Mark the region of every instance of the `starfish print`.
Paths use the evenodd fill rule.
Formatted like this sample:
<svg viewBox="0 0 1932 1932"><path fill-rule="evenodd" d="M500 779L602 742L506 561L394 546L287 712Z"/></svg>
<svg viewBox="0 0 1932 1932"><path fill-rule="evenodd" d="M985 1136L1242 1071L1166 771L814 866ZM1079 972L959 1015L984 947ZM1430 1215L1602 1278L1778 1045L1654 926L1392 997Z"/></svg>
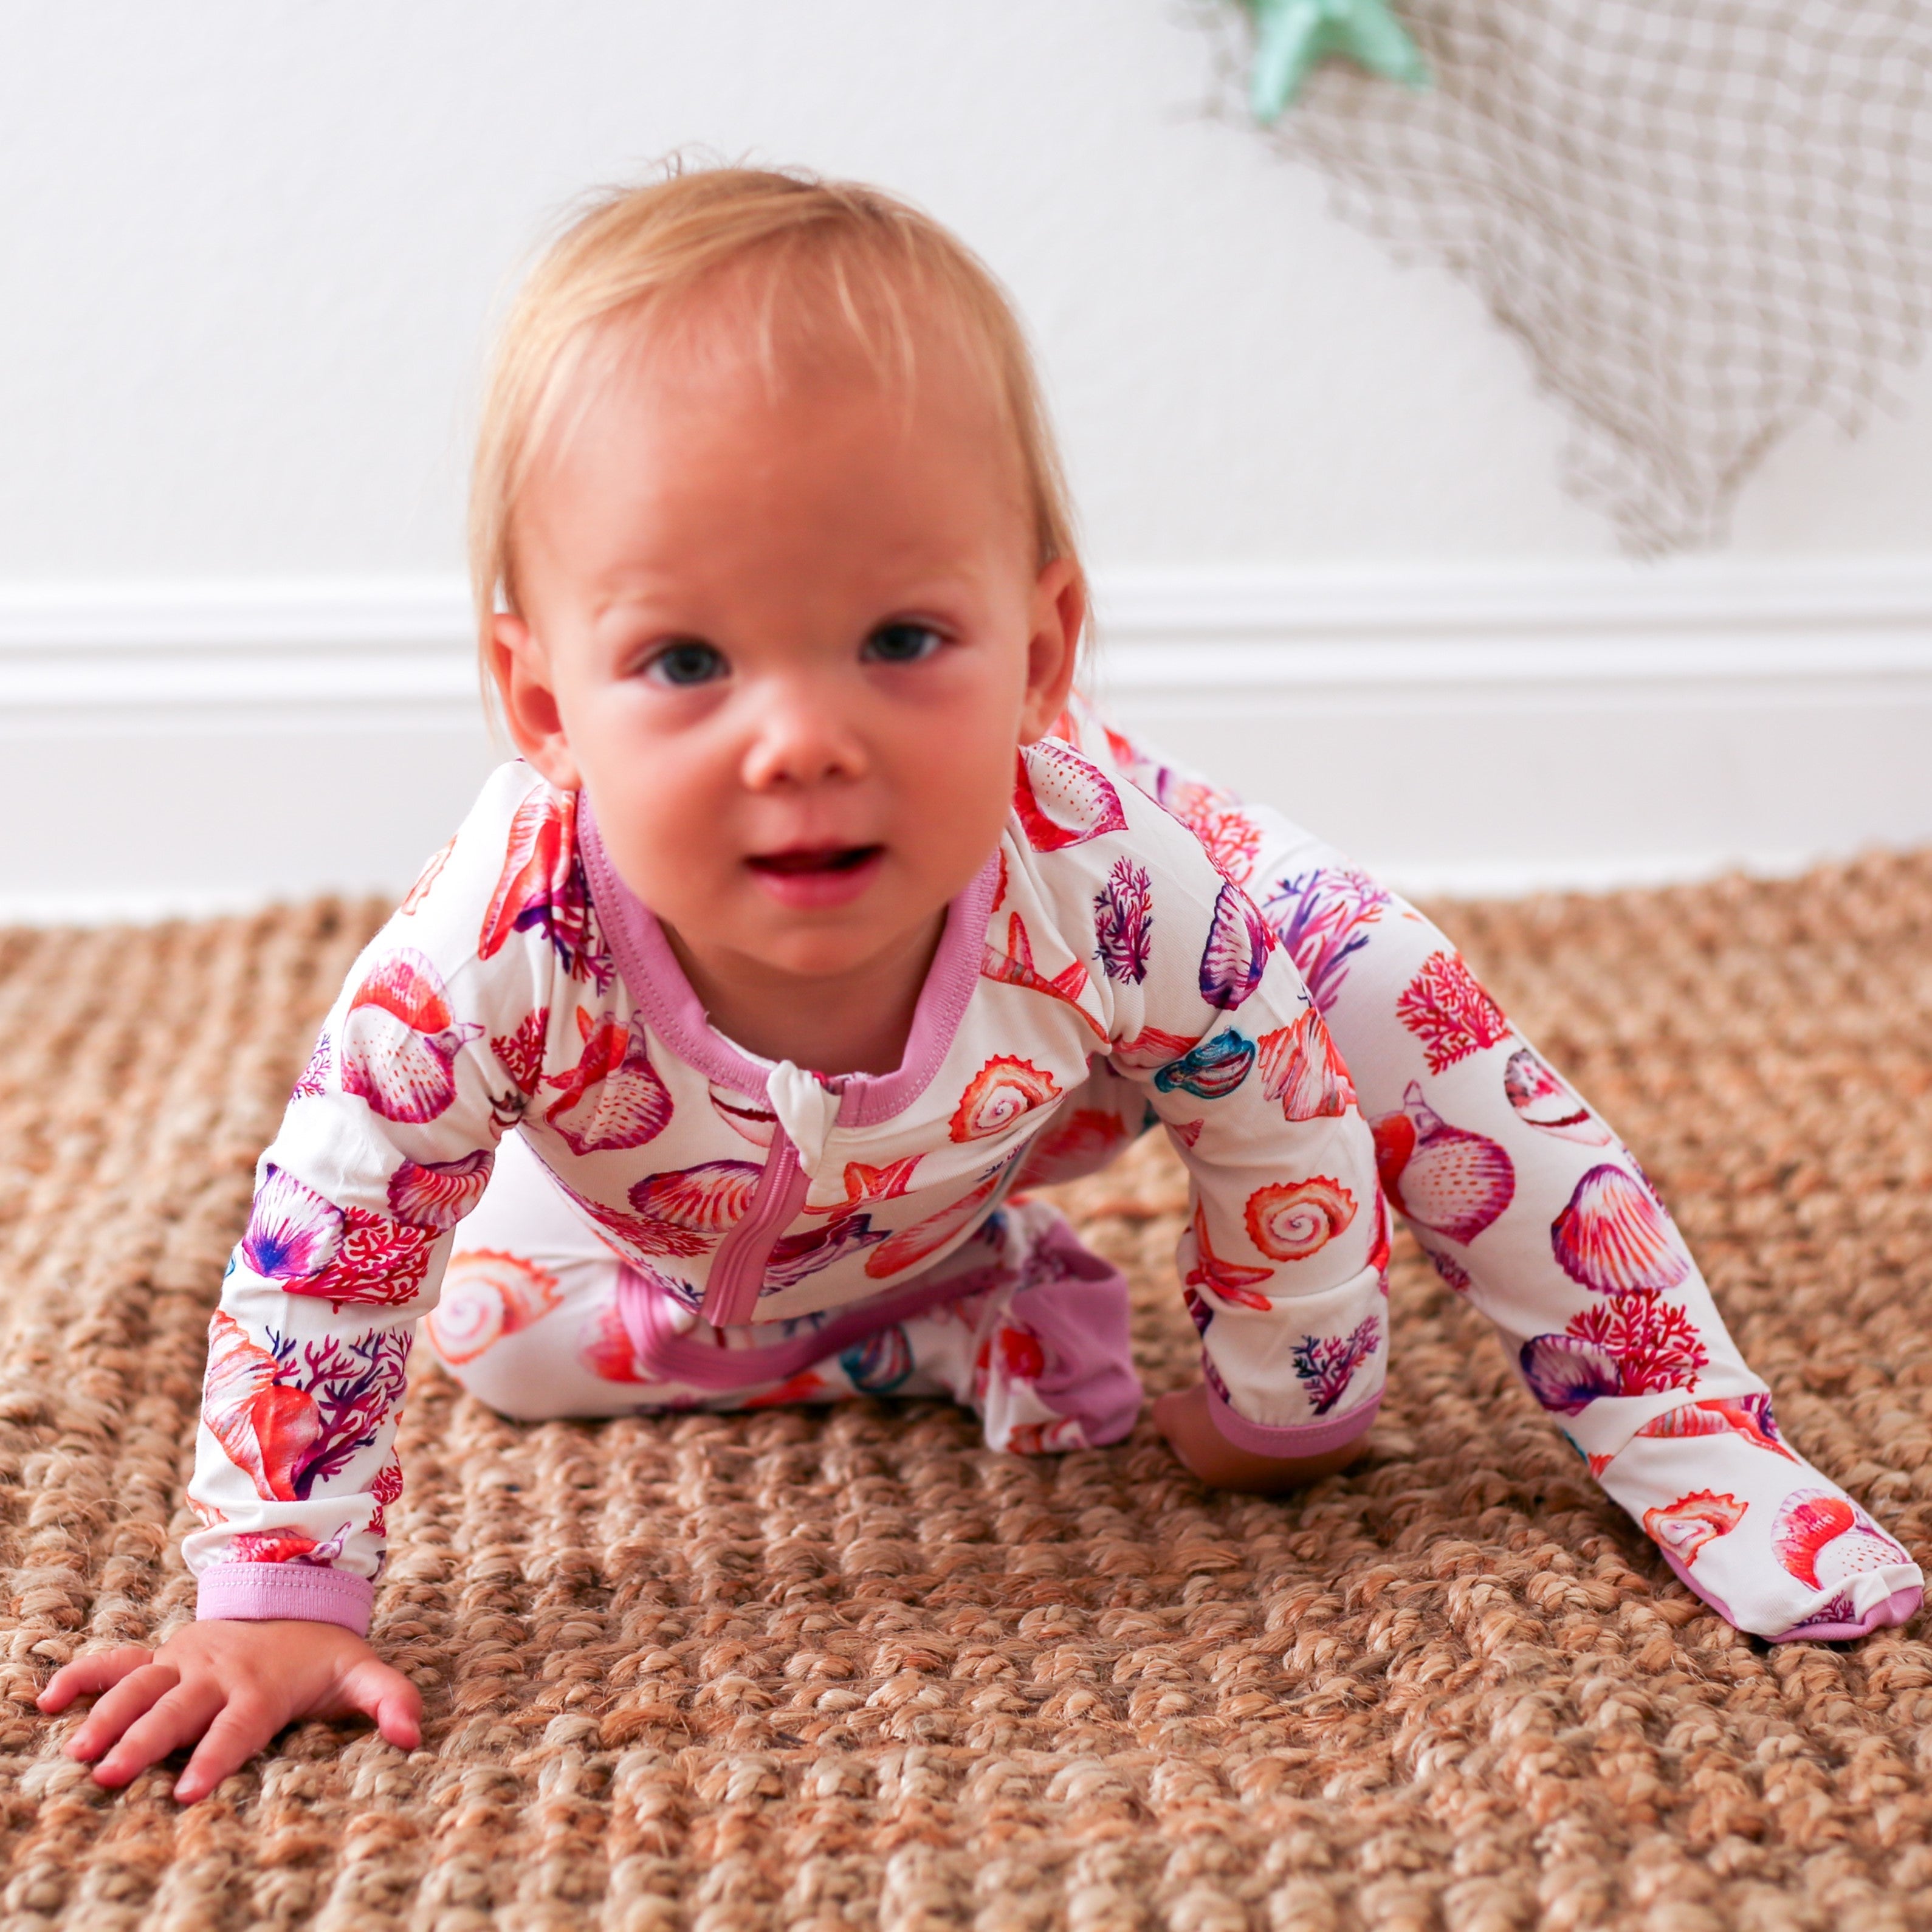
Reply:
<svg viewBox="0 0 1932 1932"><path fill-rule="evenodd" d="M1256 16L1257 39L1250 87L1251 105L1262 124L1271 124L1296 96L1312 68L1326 58L1342 56L1382 77L1416 87L1426 86L1430 74L1419 50L1384 0L1246 0Z"/></svg>
<svg viewBox="0 0 1932 1932"><path fill-rule="evenodd" d="M1269 1280L1275 1271L1270 1268L1256 1268L1226 1261L1214 1254L1210 1246L1204 1208L1197 1204L1192 1223L1198 1259L1186 1277L1186 1286L1209 1289L1226 1303L1260 1312L1272 1312L1274 1304L1268 1298L1252 1292L1254 1284Z"/></svg>

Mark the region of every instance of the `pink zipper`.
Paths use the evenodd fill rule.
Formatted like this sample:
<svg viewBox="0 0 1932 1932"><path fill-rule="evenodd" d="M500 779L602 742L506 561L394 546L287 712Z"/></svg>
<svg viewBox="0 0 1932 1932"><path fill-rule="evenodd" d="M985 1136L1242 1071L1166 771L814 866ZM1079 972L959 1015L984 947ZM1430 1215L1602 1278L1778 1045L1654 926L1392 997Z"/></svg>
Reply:
<svg viewBox="0 0 1932 1932"><path fill-rule="evenodd" d="M770 1154L747 1212L725 1234L714 1256L700 1310L701 1318L714 1327L737 1325L752 1320L769 1258L782 1233L802 1208L811 1184L782 1126L775 1124Z"/></svg>

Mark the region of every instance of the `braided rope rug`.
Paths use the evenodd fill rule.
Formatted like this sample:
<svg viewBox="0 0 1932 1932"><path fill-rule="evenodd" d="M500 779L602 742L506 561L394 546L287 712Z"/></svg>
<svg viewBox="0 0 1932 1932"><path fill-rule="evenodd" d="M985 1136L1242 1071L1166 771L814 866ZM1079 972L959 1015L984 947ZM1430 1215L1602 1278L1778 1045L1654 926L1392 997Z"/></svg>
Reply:
<svg viewBox="0 0 1932 1932"><path fill-rule="evenodd" d="M0 934L0 1478L9 1617L0 1709L1 1932L45 1928L759 1928L765 1926L1497 1932L1511 1928L1902 1928L1932 1923L1932 1643L1924 1622L1852 1647L1764 1646L1736 1634L1688 1596L1518 1389L1488 1330L1405 1247L1396 1278L1393 1387L1366 1467L1285 1502L1210 1494L1180 1472L1148 1426L1117 1449L1030 1461L985 1452L966 1417L936 1404L525 1427L495 1418L422 1362L402 1444L409 1482L375 1636L426 1691L425 1746L406 1754L351 1726L302 1726L200 1807L176 1808L160 1771L104 1796L31 1706L50 1667L85 1646L150 1637L187 1612L178 1544L207 1315L264 1144L319 1015L380 908L327 902L246 919L135 932ZM1795 1439L1925 1556L1932 1525L1932 854L1820 872L1801 880L1450 909L1448 921L1507 1004L1632 1138L1667 1191ZM1091 1240L1133 1270L1150 1388L1184 1377L1192 1352L1170 1273L1181 1197L1175 1168L1153 1146L1066 1194Z"/></svg>

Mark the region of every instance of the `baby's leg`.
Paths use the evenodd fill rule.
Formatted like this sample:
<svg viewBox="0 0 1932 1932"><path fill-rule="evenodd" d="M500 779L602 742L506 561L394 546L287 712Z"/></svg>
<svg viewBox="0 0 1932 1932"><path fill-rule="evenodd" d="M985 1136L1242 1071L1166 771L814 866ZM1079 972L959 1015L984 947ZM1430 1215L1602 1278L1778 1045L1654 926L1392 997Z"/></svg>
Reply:
<svg viewBox="0 0 1932 1932"><path fill-rule="evenodd" d="M1847 1636L1902 1620L1918 1608L1924 1579L1907 1553L1778 1436L1766 1386L1743 1360L1679 1234L1634 1158L1604 1124L1508 1022L1440 932L1407 904L1270 808L1245 806L1144 759L1128 764L1134 777L1190 821L1255 900L1295 960L1342 1052L1375 1132L1384 1186L1445 1282L1493 1321L1532 1393L1582 1453L1606 1489L1657 1541L1676 1574L1738 1627L1773 1639Z"/></svg>

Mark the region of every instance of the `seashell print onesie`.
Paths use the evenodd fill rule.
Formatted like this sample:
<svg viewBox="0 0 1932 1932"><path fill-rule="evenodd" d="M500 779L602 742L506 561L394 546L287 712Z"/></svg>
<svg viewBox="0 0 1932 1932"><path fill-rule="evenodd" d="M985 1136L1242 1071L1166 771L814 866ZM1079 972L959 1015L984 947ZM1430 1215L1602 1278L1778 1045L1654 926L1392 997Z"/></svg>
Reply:
<svg viewBox="0 0 1932 1932"><path fill-rule="evenodd" d="M1904 1551L1779 1438L1765 1386L1742 1360L1664 1208L1609 1130L1520 1036L1432 926L1286 820L1156 763L1082 710L1022 755L1001 845L950 910L899 1070L830 1078L751 1057L711 1028L656 921L609 868L587 804L509 764L356 964L259 1168L255 1204L214 1314L191 1504L203 1526L186 1544L204 1617L307 1617L365 1629L401 1470L392 1448L415 1324L458 1380L502 1413L530 1419L831 1400L854 1391L947 1395L980 1414L989 1445L1034 1454L1119 1440L1138 1414L1124 1280L1024 1188L1094 1171L1158 1124L1189 1168L1192 1212L1177 1257L1217 1426L1265 1455L1310 1455L1352 1441L1372 1423L1386 1371L1388 1203L1405 1216L1444 1278L1497 1322L1534 1394L1686 1582L1733 1622L1768 1636L1856 1634L1916 1609L1921 1578Z"/></svg>

